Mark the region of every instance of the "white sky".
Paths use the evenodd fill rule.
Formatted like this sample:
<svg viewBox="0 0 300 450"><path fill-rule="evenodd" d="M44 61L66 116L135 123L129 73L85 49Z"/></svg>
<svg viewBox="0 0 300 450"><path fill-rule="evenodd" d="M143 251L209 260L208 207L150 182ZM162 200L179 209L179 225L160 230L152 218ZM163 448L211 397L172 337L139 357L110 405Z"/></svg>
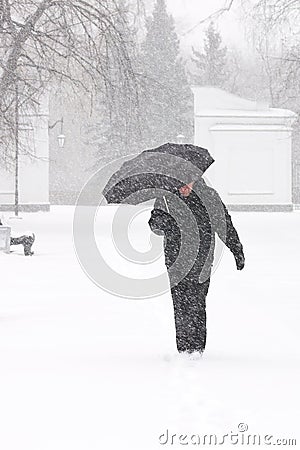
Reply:
<svg viewBox="0 0 300 450"><path fill-rule="evenodd" d="M207 27L209 22L201 25L191 32L184 36L181 35L196 24L227 4L229 0L167 0L168 10L173 16L177 25L177 30L181 40L183 49L188 48L192 45L197 46L198 42L202 43L203 39L203 32ZM249 45L245 36L245 24L241 18L240 12L238 8L239 1L237 0L229 12L224 12L222 16L216 23L218 29L221 33L224 43L228 46L233 46L242 49L246 49Z"/></svg>

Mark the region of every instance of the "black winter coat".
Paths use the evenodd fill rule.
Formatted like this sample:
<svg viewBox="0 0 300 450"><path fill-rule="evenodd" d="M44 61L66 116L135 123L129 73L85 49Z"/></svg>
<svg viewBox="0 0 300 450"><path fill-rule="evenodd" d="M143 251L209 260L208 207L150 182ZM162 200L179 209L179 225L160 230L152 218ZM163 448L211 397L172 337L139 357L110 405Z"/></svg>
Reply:
<svg viewBox="0 0 300 450"><path fill-rule="evenodd" d="M244 257L243 248L237 232L232 223L231 217L217 192L206 184L204 180L200 179L194 183L193 190L188 197L182 196L177 189L174 194L168 194L164 197L156 199L149 222L150 230L159 235L164 235L164 243L165 261L169 274L172 287L183 279L190 281L205 282L210 276L214 257L215 237L215 232L234 255L238 269L242 269L244 265Z"/></svg>

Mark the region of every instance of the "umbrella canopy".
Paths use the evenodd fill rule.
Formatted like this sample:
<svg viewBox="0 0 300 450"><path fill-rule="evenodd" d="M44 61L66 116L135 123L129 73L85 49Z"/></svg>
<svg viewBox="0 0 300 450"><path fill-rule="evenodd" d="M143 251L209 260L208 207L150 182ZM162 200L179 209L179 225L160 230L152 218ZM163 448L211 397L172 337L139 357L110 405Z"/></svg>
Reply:
<svg viewBox="0 0 300 450"><path fill-rule="evenodd" d="M154 149L146 150L123 164L119 170L110 178L103 191L103 194L108 203L120 203L137 204L160 196L162 191L173 191L179 187L192 181L199 179L202 175L214 161L208 150L191 144L183 144L167 143Z"/></svg>
<svg viewBox="0 0 300 450"><path fill-rule="evenodd" d="M172 155L176 157L181 158L191 163L199 169L203 174L210 166L214 161L214 160L207 149L191 144L166 143L154 149L145 150L140 154L143 155L149 153Z"/></svg>

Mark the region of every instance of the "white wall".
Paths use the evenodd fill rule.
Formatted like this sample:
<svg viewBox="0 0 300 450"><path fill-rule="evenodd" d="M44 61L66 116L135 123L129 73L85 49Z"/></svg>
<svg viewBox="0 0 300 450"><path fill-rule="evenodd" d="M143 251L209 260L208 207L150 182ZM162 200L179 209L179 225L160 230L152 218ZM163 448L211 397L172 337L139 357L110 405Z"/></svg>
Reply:
<svg viewBox="0 0 300 450"><path fill-rule="evenodd" d="M209 149L216 161L206 173L208 179L221 195L225 203L235 206L275 206L290 207L292 203L292 179L291 172L292 168L291 151L292 125L296 117L292 111L271 108L238 97L216 88L206 87L193 87L195 102L195 144Z"/></svg>

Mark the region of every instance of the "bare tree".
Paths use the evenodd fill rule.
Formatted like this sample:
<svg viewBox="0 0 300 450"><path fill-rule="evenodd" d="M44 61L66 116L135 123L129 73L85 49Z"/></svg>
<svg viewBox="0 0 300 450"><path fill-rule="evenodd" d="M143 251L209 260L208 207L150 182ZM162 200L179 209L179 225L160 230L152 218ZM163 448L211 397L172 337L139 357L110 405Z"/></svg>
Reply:
<svg viewBox="0 0 300 450"><path fill-rule="evenodd" d="M135 77L128 49L127 28L129 23L124 17L124 11L116 0L0 0L0 139L2 160L7 159L10 154L15 134L15 120L14 115L16 99L16 85L19 93L19 109L32 108L38 103L38 96L52 80L67 81L83 89L90 90L101 87L105 90L117 78L111 76L112 60L114 72L118 71L127 88L135 89Z"/></svg>
<svg viewBox="0 0 300 450"><path fill-rule="evenodd" d="M293 0L277 0L276 2L269 0L260 0L250 9L248 8L246 14L249 34L252 42L261 60L269 99L273 106L289 106L289 98L292 92L299 95L299 85L294 75L299 73L300 65L300 31L299 24L300 11L296 4Z"/></svg>
<svg viewBox="0 0 300 450"><path fill-rule="evenodd" d="M272 21L273 23L286 22L287 18L289 21L292 17L294 23L299 23L300 10L299 5L299 0L223 0L223 4L211 14L197 22L182 35L184 36L190 33L200 26L207 22L215 21L224 14L230 11L235 5L242 7L246 10L253 12L261 11L262 9L271 11Z"/></svg>

